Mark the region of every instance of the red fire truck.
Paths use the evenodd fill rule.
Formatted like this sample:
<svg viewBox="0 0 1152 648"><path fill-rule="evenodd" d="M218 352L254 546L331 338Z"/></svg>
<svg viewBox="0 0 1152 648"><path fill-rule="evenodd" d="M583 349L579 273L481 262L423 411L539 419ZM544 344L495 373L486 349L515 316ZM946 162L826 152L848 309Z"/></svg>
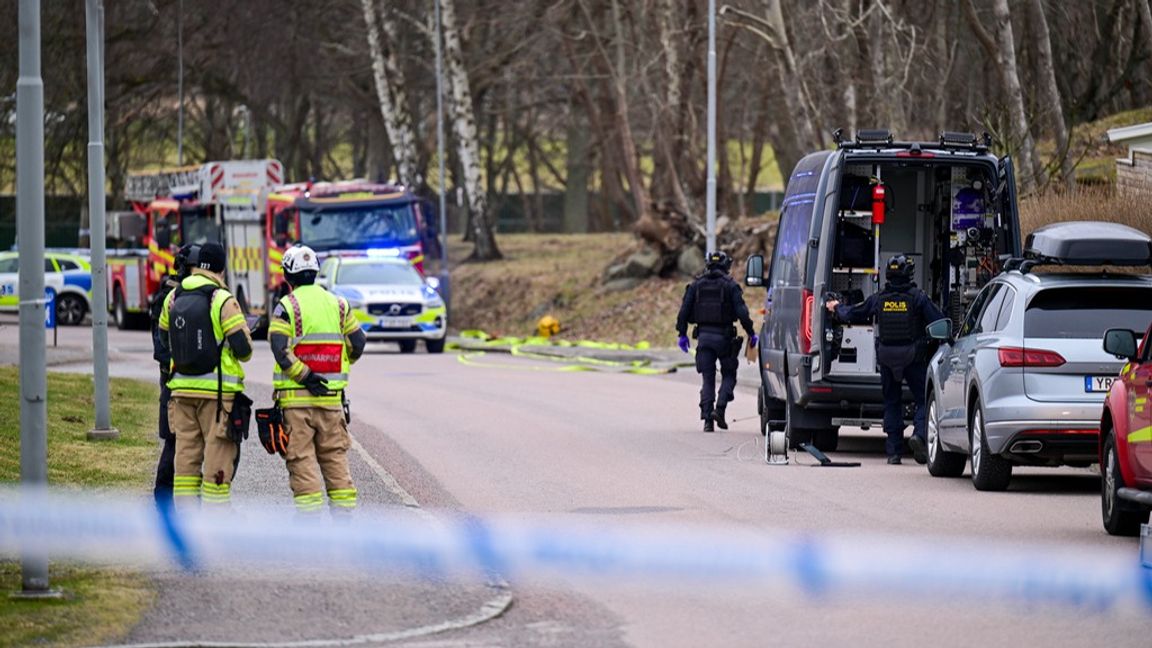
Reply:
<svg viewBox="0 0 1152 648"><path fill-rule="evenodd" d="M267 198L266 223L270 296L277 298L284 293L283 274L280 263L285 249L296 242L302 242L315 250L322 261L328 255L351 256L393 256L406 259L423 274L424 253L421 235L425 216L420 198L401 186L354 181L287 184L274 188Z"/></svg>
<svg viewBox="0 0 1152 648"><path fill-rule="evenodd" d="M245 311L258 314L265 308L269 285L268 278L264 210L268 189L283 183L283 168L280 161L270 159L211 162L202 165L129 175L125 195L134 212L109 219L108 289L109 307L119 328L146 327L149 297L155 293L172 267L176 251L186 243L220 242L229 251L229 260L225 279Z"/></svg>

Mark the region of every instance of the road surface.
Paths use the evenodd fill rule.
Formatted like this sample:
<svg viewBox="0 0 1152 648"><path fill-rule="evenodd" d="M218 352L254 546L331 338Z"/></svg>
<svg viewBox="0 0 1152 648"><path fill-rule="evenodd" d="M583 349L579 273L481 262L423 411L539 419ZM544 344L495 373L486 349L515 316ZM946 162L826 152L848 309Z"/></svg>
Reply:
<svg viewBox="0 0 1152 648"><path fill-rule="evenodd" d="M555 365L490 353L465 366L455 355L399 354L392 345L370 345L368 355L354 366L350 391L357 440L365 453L424 507L486 515L546 516L560 523L623 528L705 529L710 531L827 533L902 538L972 538L977 542L1026 548L1037 542L1059 543L1104 556L1121 554L1136 562L1137 541L1108 537L1099 524L1098 476L1083 469L1019 469L1008 493L977 493L965 479L934 479L909 459L903 466L887 466L879 432L848 431L836 458L863 462L861 468L813 468L811 459L797 456L789 467L764 465L752 389L745 381L729 411L731 430L706 435L698 430L695 373L654 376L555 371ZM890 593L810 597L789 586L748 586L722 582L630 582L608 578L526 579L509 583L515 603L499 618L463 629L410 640L404 645L441 646L534 645L562 646L841 645L882 646L963 645L1152 646L1152 608L1125 607L1099 612L1048 604ZM153 376L146 333L112 331L113 375ZM248 367L249 381L268 383L273 360L264 343ZM90 329L61 329L61 344L81 349L90 342ZM71 355L57 369L84 370ZM15 337L11 319L0 338ZM376 602L360 601L369 611Z"/></svg>

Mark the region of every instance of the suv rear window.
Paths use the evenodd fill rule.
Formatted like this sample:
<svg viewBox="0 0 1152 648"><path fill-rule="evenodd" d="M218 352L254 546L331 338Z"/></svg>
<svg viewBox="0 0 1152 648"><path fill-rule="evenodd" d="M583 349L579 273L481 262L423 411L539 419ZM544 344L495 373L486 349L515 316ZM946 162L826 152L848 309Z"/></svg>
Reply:
<svg viewBox="0 0 1152 648"><path fill-rule="evenodd" d="M1024 336L1035 338L1101 338L1108 328L1127 328L1139 333L1145 331L1152 320L1152 288L1106 287L1093 287L1057 288L1045 290L1037 294L1028 304L1024 324Z"/></svg>

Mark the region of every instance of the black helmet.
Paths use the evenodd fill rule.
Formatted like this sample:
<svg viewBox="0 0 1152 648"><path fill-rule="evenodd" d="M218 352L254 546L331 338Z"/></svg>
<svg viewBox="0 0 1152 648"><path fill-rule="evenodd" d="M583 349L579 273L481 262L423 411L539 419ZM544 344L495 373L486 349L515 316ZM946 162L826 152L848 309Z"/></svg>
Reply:
<svg viewBox="0 0 1152 648"><path fill-rule="evenodd" d="M731 257L722 251L715 251L707 255L706 260L706 268L710 270L715 269L719 269L726 272L730 270L732 263Z"/></svg>
<svg viewBox="0 0 1152 648"><path fill-rule="evenodd" d="M199 245L187 244L180 247L174 258L172 271L179 276L183 276L187 274L189 270L189 260L195 249L197 256L198 256Z"/></svg>
<svg viewBox="0 0 1152 648"><path fill-rule="evenodd" d="M198 268L219 274L224 271L226 264L226 252L221 244L213 242L209 242L202 245L193 245L188 253L187 262L189 269Z"/></svg>
<svg viewBox="0 0 1152 648"><path fill-rule="evenodd" d="M913 258L904 254L899 254L892 257L888 262L886 269L886 276L889 281L911 281L915 268L915 263Z"/></svg>

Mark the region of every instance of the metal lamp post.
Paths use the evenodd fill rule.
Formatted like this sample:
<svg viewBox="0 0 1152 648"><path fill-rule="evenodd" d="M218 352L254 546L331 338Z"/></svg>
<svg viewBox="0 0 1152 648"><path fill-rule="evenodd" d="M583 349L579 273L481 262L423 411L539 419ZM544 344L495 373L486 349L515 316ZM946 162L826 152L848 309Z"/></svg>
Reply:
<svg viewBox="0 0 1152 648"><path fill-rule="evenodd" d="M19 293L20 469L23 497L33 498L44 493L47 485L45 322L44 257L44 103L40 59L40 0L19 0L19 75L17 83L16 161L17 167L17 235L19 254ZM49 589L48 557L35 547L22 547L22 591L14 596L28 598L52 597L54 593Z"/></svg>
<svg viewBox="0 0 1152 648"><path fill-rule="evenodd" d="M437 131L438 183L438 204L441 243L439 271L440 293L446 307L451 308L450 301L451 288L448 261L448 235L446 208L445 134L444 129L443 98L443 68L441 34L440 0L435 0L434 5L435 35L436 97Z"/></svg>
<svg viewBox="0 0 1152 648"><path fill-rule="evenodd" d="M92 287L92 318L95 425L88 433L88 439L112 440L119 437L118 431L110 426L109 381L107 328L108 317L106 284L105 167L103 134L104 130L103 89L104 65L103 57L102 0L86 0L89 141L88 148L88 180Z"/></svg>
<svg viewBox="0 0 1152 648"><path fill-rule="evenodd" d="M706 254L716 251L716 102L717 86L716 73L716 13L715 0L709 0L708 15L707 92L707 169L706 192Z"/></svg>

